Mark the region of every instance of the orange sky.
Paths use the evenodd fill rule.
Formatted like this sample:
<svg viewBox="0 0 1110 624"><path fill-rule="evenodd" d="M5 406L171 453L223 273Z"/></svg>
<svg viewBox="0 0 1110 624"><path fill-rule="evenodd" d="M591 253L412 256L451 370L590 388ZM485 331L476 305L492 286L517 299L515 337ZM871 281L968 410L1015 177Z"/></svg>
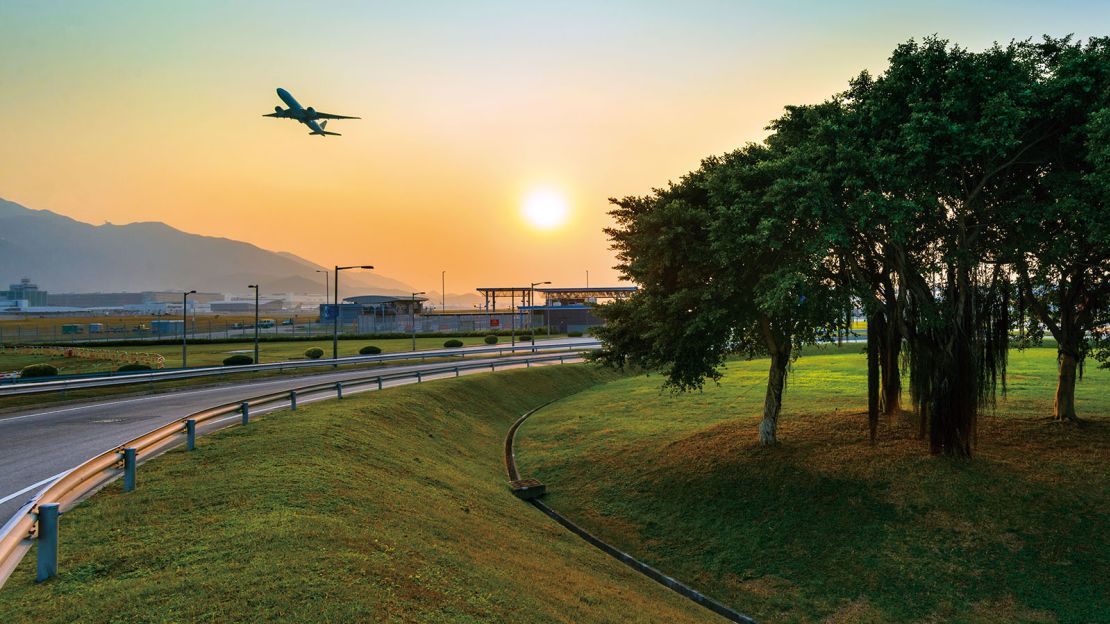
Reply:
<svg viewBox="0 0 1110 624"><path fill-rule="evenodd" d="M196 233L246 240L269 249L289 251L323 264L372 262L382 274L438 291L440 271L446 268L448 292L464 292L477 286L549 280L558 285L580 285L589 269L593 286L616 281L605 236L607 197L643 193L697 166L699 159L762 138L764 125L786 104L816 102L839 90L861 68L880 69L894 44L936 32L970 47L1043 33L1105 34L1110 8L1089 1L1042 7L1034 3L918 3L913 9L875 2L793 4L791 10L741 2L483 3L338 3L319 8L276 2L226 3L28 3L0 5L0 197L93 223L156 220ZM342 137L312 137L294 121L262 118L279 103L274 88L287 87L305 106L364 119L331 122ZM571 210L564 226L546 232L530 226L520 215L524 197L539 186L563 193Z"/></svg>

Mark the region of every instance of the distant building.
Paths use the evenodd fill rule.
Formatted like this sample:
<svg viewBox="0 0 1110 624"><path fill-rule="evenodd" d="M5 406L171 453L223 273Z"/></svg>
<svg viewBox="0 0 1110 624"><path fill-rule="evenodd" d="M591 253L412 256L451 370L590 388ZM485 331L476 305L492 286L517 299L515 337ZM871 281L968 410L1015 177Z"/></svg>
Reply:
<svg viewBox="0 0 1110 624"><path fill-rule="evenodd" d="M384 320L423 314L423 304L428 298L393 295L362 295L345 298L338 308L339 320L341 324L357 322L362 317L378 318ZM324 304L319 306L321 323L334 321L336 312L336 306L332 304Z"/></svg>
<svg viewBox="0 0 1110 624"><path fill-rule="evenodd" d="M530 322L533 327L549 327L553 333L561 333L579 331L583 332L590 327L603 325L604 321L594 314L594 309L599 302L616 300L626 298L636 292L637 288L633 286L625 287L541 288L535 289L535 293L543 296L544 305L533 305L521 306L520 309L531 314Z"/></svg>
<svg viewBox="0 0 1110 624"><path fill-rule="evenodd" d="M39 289L37 285L31 282L29 278L24 277L18 284L11 284L8 290L0 293L4 298L10 301L26 300L28 306L34 307L47 305L46 300L47 292Z"/></svg>
<svg viewBox="0 0 1110 624"><path fill-rule="evenodd" d="M255 303L253 299L248 300L215 301L208 304L212 313L221 314L253 314L255 309ZM281 312L284 308L284 301L280 299L259 300L258 307L259 312Z"/></svg>

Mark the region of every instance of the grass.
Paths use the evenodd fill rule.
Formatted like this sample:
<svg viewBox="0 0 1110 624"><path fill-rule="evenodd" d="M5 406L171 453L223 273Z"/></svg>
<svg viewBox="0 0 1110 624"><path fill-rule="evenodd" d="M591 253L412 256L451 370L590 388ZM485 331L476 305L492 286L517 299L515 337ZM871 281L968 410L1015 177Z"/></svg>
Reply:
<svg viewBox="0 0 1110 624"><path fill-rule="evenodd" d="M517 455L523 474L547 483L549 504L621 548L764 622L1110 622L1110 403L1110 372L1089 367L1078 389L1078 411L1086 421L1080 428L1049 423L1055 380L1055 349L1035 349L1011 355L1008 395L980 421L977 457L969 462L930 457L909 415L883 421L877 446L867 443L865 361L856 348L807 355L796 363L788 384L777 449L760 448L756 442L768 362L731 362L720 386L684 396L661 392L659 376L625 378L587 390L538 412L518 434Z"/></svg>
<svg viewBox="0 0 1110 624"><path fill-rule="evenodd" d="M123 495L117 482L61 518L60 576L46 583L34 584L34 552L30 553L0 593L0 622L265 621L514 622L691 622L712 620L700 607L655 584L581 541L507 491L500 444L510 423L524 411L547 400L594 385L614 376L587 366L561 366L451 379L358 395L347 400L306 404L296 412L281 412L201 440L196 452L173 451L139 468L137 491Z"/></svg>
<svg viewBox="0 0 1110 624"><path fill-rule="evenodd" d="M60 374L74 374L111 371L118 367L117 363L106 360L93 360L74 358L30 355L0 352L0 372L17 371L28 364L37 363L48 363L58 368ZM260 358L262 363L305 358L304 353L308 348L319 347L325 351L325 357L331 357L332 343L330 337L312 341L268 341L260 343ZM245 353L253 356L253 344L241 342L227 343L207 343L193 344L188 347L188 360L190 367L221 365L224 359L235 353ZM359 349L367 345L375 345L381 348L383 353L392 353L412 350L412 340L408 338L385 338L362 340L339 340L339 356L358 355ZM178 343L173 345L149 345L137 344L125 347L91 348L100 351L129 351L161 354L166 358L165 367L170 368L181 367L182 346ZM416 345L418 350L441 349L448 338L440 336L417 336ZM458 337L466 346L484 346L483 337ZM508 346L509 338L502 338L500 345ZM537 342L543 341L546 337L536 336ZM552 338L561 337L553 334Z"/></svg>

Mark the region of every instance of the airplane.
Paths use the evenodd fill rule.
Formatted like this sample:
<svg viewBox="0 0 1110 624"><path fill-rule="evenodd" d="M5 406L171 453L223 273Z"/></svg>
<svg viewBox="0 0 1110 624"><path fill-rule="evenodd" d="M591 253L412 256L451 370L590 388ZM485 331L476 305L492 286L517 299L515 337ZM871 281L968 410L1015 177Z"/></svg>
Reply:
<svg viewBox="0 0 1110 624"><path fill-rule="evenodd" d="M326 131L327 119L360 119L360 117L343 116L319 112L311 107L303 108L290 93L281 87L275 91L279 97L289 108L283 110L281 106L275 106L275 113L262 115L268 117L293 119L308 126L312 131L310 135L327 136L325 135L342 136L338 133ZM316 123L320 120L325 120L320 123Z"/></svg>

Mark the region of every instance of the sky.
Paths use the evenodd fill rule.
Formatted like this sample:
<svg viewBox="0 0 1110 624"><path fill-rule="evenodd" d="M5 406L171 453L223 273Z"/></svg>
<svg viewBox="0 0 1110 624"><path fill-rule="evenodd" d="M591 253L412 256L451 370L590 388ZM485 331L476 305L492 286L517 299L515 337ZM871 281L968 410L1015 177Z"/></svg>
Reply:
<svg viewBox="0 0 1110 624"><path fill-rule="evenodd" d="M1044 34L1110 35L1110 2L675 2L671 1L495 2L69 2L0 0L0 197L95 224L158 220L188 232L244 240L271 250L292 252L323 265L373 263L379 272L422 289L437 289L445 269L448 292L542 281L571 286L616 284L617 275L603 228L610 224L607 198L644 194L698 166L701 159L764 138L766 125L787 105L819 102L842 90L859 70L881 71L897 43L934 34L973 49ZM313 137L295 121L264 118L279 102L275 88L284 86L305 106L363 119L330 122L341 137ZM539 196L541 213L565 208L565 221L554 215L529 219L528 199Z"/></svg>

